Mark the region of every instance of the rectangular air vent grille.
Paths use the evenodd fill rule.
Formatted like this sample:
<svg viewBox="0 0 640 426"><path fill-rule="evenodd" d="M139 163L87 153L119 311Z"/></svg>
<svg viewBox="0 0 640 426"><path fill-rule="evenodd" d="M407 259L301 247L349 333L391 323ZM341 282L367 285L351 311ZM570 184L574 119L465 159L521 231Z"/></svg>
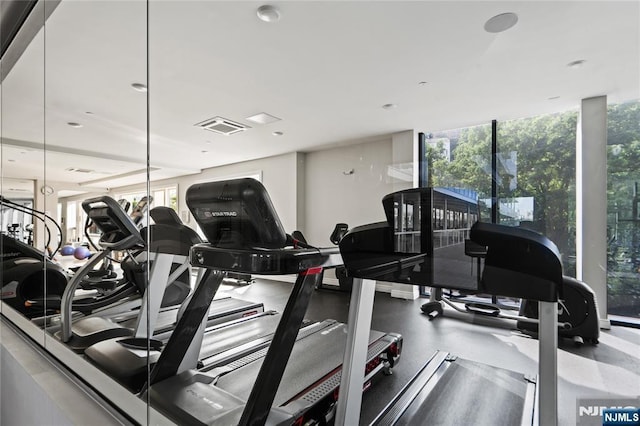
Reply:
<svg viewBox="0 0 640 426"><path fill-rule="evenodd" d="M64 170L71 172L84 173L92 173L95 171L90 169L77 168L71 167Z"/></svg>
<svg viewBox="0 0 640 426"><path fill-rule="evenodd" d="M241 132L247 130L249 127L240 123L235 122L231 120L220 117L215 117L201 122L194 125L218 134L229 135Z"/></svg>

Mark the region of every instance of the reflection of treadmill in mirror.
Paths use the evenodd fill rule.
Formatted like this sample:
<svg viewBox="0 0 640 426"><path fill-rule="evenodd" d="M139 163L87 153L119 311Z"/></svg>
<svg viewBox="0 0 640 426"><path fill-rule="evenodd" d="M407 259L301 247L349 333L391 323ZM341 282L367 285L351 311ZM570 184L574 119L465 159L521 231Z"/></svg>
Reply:
<svg viewBox="0 0 640 426"><path fill-rule="evenodd" d="M152 405L180 424L261 424L268 423L299 424L315 421L323 423L332 417L340 378L343 348L346 341L346 324L335 323L319 332L306 333L306 328L298 332L314 288L323 269L342 264L337 248L300 247L291 237L286 235L264 188L259 182L251 179L240 179L231 181L194 185L187 191L187 204L210 243L195 245L191 251L192 265L208 269L152 372L148 392ZM196 370L202 337L202 318L227 271L269 275L297 274L297 279L268 349L219 368L204 372ZM367 360L360 367L365 375L359 386L362 393L374 376L392 365L400 354L401 336L367 330L369 346Z"/></svg>

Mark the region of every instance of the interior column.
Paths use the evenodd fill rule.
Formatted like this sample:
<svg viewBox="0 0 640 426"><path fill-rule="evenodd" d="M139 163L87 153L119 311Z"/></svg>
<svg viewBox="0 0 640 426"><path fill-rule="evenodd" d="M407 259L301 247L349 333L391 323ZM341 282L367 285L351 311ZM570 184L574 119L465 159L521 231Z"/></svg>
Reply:
<svg viewBox="0 0 640 426"><path fill-rule="evenodd" d="M599 96L582 100L577 132L576 161L576 234L577 279L582 280L593 289L596 294L601 324L601 328L609 328L610 324L607 315L607 205L607 96Z"/></svg>

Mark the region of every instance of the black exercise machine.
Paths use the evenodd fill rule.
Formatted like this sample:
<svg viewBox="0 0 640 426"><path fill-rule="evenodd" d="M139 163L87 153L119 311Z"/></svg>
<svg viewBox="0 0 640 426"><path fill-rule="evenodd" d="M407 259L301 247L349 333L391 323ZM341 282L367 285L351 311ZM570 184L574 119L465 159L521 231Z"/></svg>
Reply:
<svg viewBox="0 0 640 426"><path fill-rule="evenodd" d="M73 302L76 289L94 267L101 262L115 250L139 250L144 248L145 242L129 216L125 213L120 204L110 197L102 196L83 201L82 206L89 218L102 234L98 243L102 250L95 254L79 269L75 273L64 290L61 301L60 330L56 335L60 340L71 345L81 351L88 346L93 338L103 339L110 337L129 335L129 330L122 327L114 327L114 323L99 317L81 319L82 323L76 325L74 333L72 320Z"/></svg>
<svg viewBox="0 0 640 426"><path fill-rule="evenodd" d="M424 188L425 211L432 212L439 210L444 211L444 215L451 211L466 213L464 223L459 223L457 229L447 229L442 224L444 220L432 213L427 216L422 232L429 236L422 241L422 249L427 255L429 266L427 282L434 283L429 301L421 306L421 310L432 319L442 316L446 305L459 312L517 320L517 326L521 331L532 332L537 331L538 315L537 302L522 298L520 315L506 313L502 306L495 303L497 296L508 296L500 292L503 288L496 288L491 292L483 288L481 281L482 265L487 254L487 247L469 239L468 233L474 217L478 217L477 205L461 201L441 188ZM571 338L579 345L585 342L598 343L600 323L596 305L595 293L584 283L570 277L563 276L564 295L561 301L558 321L560 326L559 331L560 336ZM460 307L456 299L444 296L443 291L447 282L454 284L456 289L466 296L473 294L491 294L494 303L464 301L464 307Z"/></svg>
<svg viewBox="0 0 640 426"><path fill-rule="evenodd" d="M338 323L304 337L300 327L314 288L323 269L342 264L338 248L314 248L301 244L285 233L264 187L254 179L240 179L231 181L194 185L187 192L187 204L210 243L193 246L190 256L193 265L207 270L153 369L146 393L154 407L180 424L230 424L249 425L269 423L282 424L304 424L306 414L327 421L332 417L341 364L346 325ZM205 314L227 271L270 275L297 274L297 278L286 306L268 347L258 360L243 359L240 368L229 365L205 373L195 370L202 344ZM361 391L371 376L393 365L400 352L401 336L367 331L368 352L359 368L364 373L359 386Z"/></svg>
<svg viewBox="0 0 640 426"><path fill-rule="evenodd" d="M352 291L351 290L353 279L347 275L345 267L341 265L334 268L334 272L339 285L338 286L338 290L348 292ZM342 238L348 231L348 225L345 223L337 223L330 235L329 239L333 244L337 246ZM307 241L302 232L297 230L291 234L294 239L307 245ZM316 288L317 290L326 289L334 290L333 286L328 286L323 284L324 277L323 273Z"/></svg>
<svg viewBox="0 0 640 426"><path fill-rule="evenodd" d="M471 240L488 248L480 282L482 292L538 301L540 307L539 372L537 379L518 373L457 358L438 350L414 378L376 419L374 424L495 424L499 418L501 424L540 424L552 426L557 424L557 306L564 289L560 255L555 245L546 238L532 231L492 224L476 222L471 229ZM433 282L433 271L440 267L454 268L458 259L442 257L433 262L427 248L430 244L430 189L422 188L397 192L384 197L383 204L387 221L353 228L341 241L340 250L349 275L355 277L349 313L349 332L336 419L337 424L358 424L361 402L359 382L362 376L360 365L366 351L364 342L371 320L374 280L378 280L434 287L456 288L455 276L451 282ZM410 227L404 221L404 211L411 211L414 218L422 218ZM452 403L465 409L452 409Z"/></svg>
<svg viewBox="0 0 640 426"><path fill-rule="evenodd" d="M3 251L2 259L3 261L18 257L33 257L40 260L43 256L51 260L62 246L61 235L62 237L62 230L59 224L49 215L45 212L14 202L0 195L0 205L5 206L9 208L29 215L43 223L47 238L45 243L46 253L40 251L36 249L23 251L22 253L20 249L25 247L19 245L16 247L11 246L11 241L7 240L6 237L19 241L19 240L3 235L2 242L4 248L6 243L10 245L6 246L12 249L12 252L5 249ZM52 238L51 230L48 225L47 221L55 226L58 233L58 240L55 248L50 249ZM29 243L24 245L30 247ZM31 226L31 234L33 229Z"/></svg>
<svg viewBox="0 0 640 426"><path fill-rule="evenodd" d="M0 237L0 243L2 247L2 276L0 286L0 299L16 310L29 318L35 317L52 311L51 307L39 306L32 306L28 301L45 298L51 296L58 297L62 294L69 278L63 268L51 260L61 246L61 241L58 241L56 247L52 250L41 251L30 245L2 233ZM53 218L44 212L16 203L0 195L0 203L4 206L30 215L43 223L47 237L45 247L49 248L52 238L51 231L47 223L53 223L61 236L61 228Z"/></svg>
<svg viewBox="0 0 640 426"><path fill-rule="evenodd" d="M103 196L83 201L82 205L88 217L102 233L99 244L102 250L78 270L66 288L61 302L60 330L54 334L76 352L81 352L95 343L110 339L127 337L140 341L145 341L157 334L170 332L175 324L179 304L185 300L191 289L191 272L187 258L191 245L201 241L196 232L177 221L161 223L169 218L167 210L160 209L155 212L160 222L138 230L138 226L111 197ZM142 297L130 302L125 299L117 300L118 304L72 322L72 313L75 304L74 297L75 290L97 263L110 254L114 250L136 251L121 264L125 275L125 281L136 287ZM212 314L207 317L210 323L224 322L245 315L263 311L262 305L228 298L217 303Z"/></svg>
<svg viewBox="0 0 640 426"><path fill-rule="evenodd" d="M32 246L6 236L2 235L3 256L2 299L12 307L43 327L51 325L51 318L55 323L60 306L61 299L67 284L79 267L67 270L52 260L61 247L61 239L51 252L44 253ZM104 268L88 271L77 287L87 290L96 290L100 297L87 297L76 302L75 309L83 314L87 314L135 294L137 290L131 286L122 285L110 266L106 256L103 260ZM5 198L0 197L2 204L31 215L43 223L47 234L47 248L51 241L51 233L47 222L53 223L58 231L59 239L63 233L59 225L51 216L43 212L11 202ZM87 232L92 220L88 218L85 227L85 234L89 242L93 242ZM120 199L120 204L126 212L125 201Z"/></svg>

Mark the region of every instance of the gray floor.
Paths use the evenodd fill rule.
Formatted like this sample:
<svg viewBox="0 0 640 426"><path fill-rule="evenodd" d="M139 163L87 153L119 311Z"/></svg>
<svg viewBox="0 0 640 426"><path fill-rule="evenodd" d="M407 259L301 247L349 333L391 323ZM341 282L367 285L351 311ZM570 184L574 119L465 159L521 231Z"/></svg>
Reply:
<svg viewBox="0 0 640 426"><path fill-rule="evenodd" d="M467 359L528 374L536 374L538 341L518 332L513 321L466 315L450 310L445 310L445 317L432 321L420 313L421 299L410 301L395 299L384 293L377 293L374 306L373 328L381 331L401 333L404 337L404 346L401 360L395 368L393 376L386 377L364 395L361 424L368 424L387 403L409 380L435 350L443 350ZM600 343L596 346L575 347L570 340L560 341L558 359L559 387L559 421L561 425L576 425L577 401L583 398L612 398L614 402L623 398L638 397L640 393L640 330L621 327L614 327L601 333ZM224 290L227 294L253 301L262 301L267 309L282 310L291 287L289 283L257 280L255 284L243 287L224 286ZM330 318L346 322L349 302L348 295L337 291L316 291L306 316L310 319L317 320ZM456 401L451 401L451 409L455 411Z"/></svg>

